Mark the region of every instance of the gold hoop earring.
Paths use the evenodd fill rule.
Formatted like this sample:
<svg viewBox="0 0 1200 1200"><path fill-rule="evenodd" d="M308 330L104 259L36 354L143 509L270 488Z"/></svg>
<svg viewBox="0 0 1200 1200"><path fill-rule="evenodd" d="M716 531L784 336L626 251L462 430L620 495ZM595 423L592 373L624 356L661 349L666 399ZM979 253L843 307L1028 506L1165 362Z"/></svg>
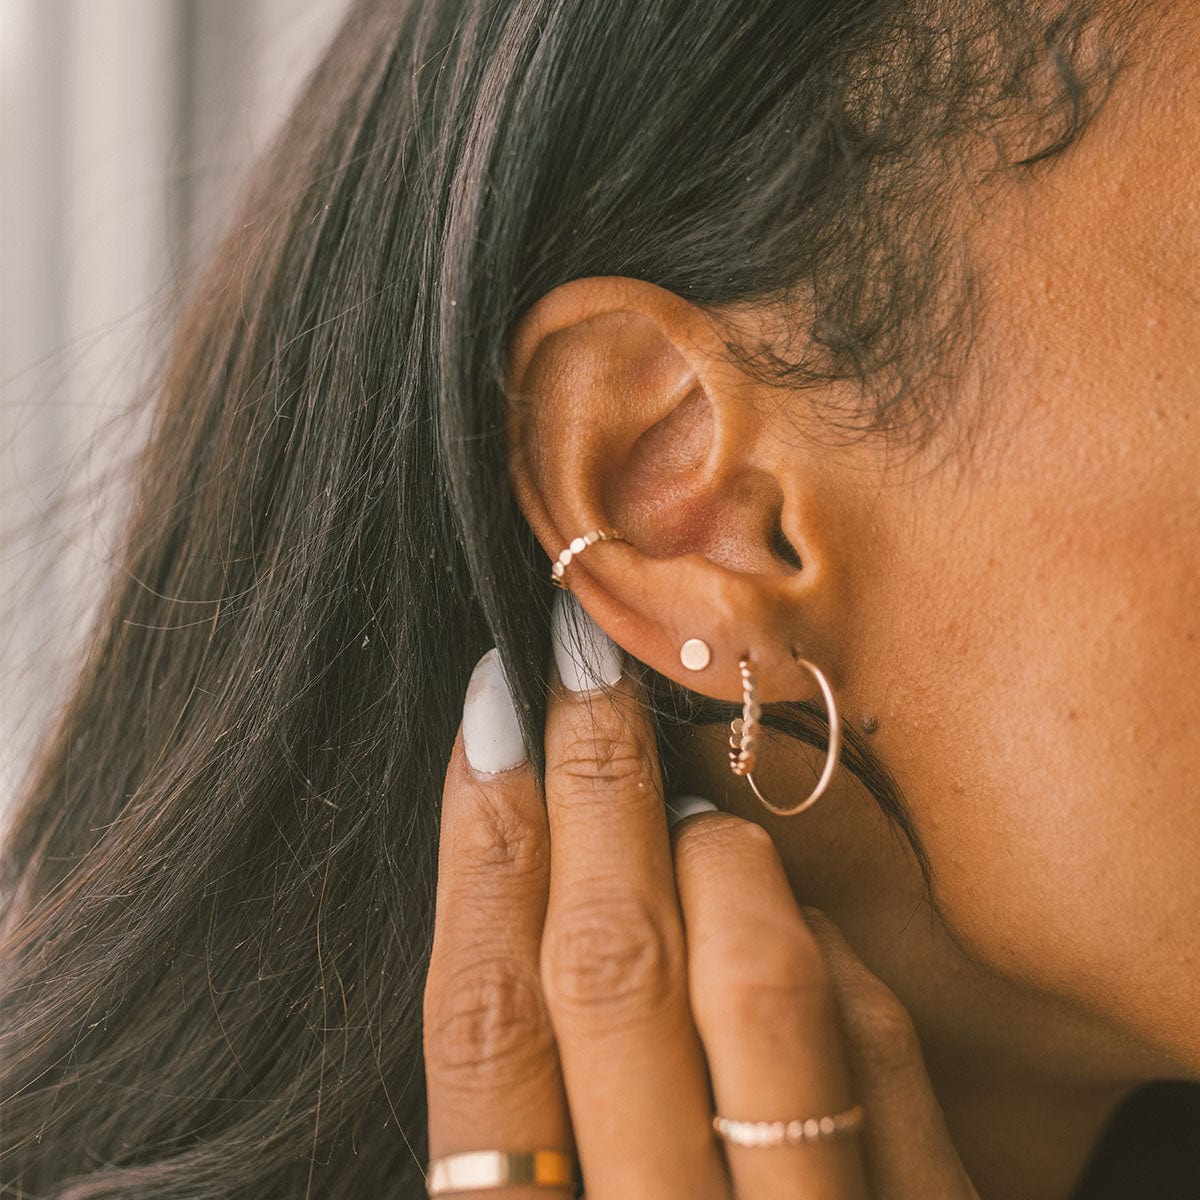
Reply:
<svg viewBox="0 0 1200 1200"><path fill-rule="evenodd" d="M742 716L730 721L730 767L734 774L744 776L756 796L769 811L780 816L796 815L811 807L823 795L831 780L839 758L841 737L840 720L831 687L821 670L808 660L796 658L796 662L807 669L815 678L820 688L827 708L829 724L829 741L824 769L812 792L798 805L786 809L776 806L764 796L753 777L757 756L761 711L751 660L748 653L739 657L739 669L742 681L743 699Z"/></svg>
<svg viewBox="0 0 1200 1200"><path fill-rule="evenodd" d="M576 555L581 553L590 546L601 541L619 540L626 541L624 535L615 529L611 530L593 530L572 540L568 546L561 551L551 569L551 582L562 590L570 590L569 585L565 580L565 569Z"/></svg>

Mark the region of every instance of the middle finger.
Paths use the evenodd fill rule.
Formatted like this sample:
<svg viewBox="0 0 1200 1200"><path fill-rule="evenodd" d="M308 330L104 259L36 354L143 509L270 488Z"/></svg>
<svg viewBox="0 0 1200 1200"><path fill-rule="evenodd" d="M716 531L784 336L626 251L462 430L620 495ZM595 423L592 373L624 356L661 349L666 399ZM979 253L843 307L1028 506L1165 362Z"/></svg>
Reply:
<svg viewBox="0 0 1200 1200"><path fill-rule="evenodd" d="M688 1001L684 941L653 731L633 681L622 673L622 654L565 591L556 597L553 627L559 679L554 686L546 723L546 798L551 837L550 888L541 957L542 984L556 1037L589 1200L637 1195L715 1200L729 1196L725 1167L710 1127L711 1107L705 1062Z"/></svg>

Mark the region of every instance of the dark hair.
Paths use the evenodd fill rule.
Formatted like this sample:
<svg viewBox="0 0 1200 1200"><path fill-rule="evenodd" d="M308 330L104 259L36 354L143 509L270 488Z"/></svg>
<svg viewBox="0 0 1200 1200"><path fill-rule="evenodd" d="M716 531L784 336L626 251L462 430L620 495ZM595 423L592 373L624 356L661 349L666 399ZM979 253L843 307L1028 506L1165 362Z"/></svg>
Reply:
<svg viewBox="0 0 1200 1200"><path fill-rule="evenodd" d="M486 647L499 645L538 770L550 591L546 565L508 490L502 429L505 340L524 309L559 282L593 274L645 278L715 313L764 306L794 314L795 346L730 344L750 368L802 388L826 379L858 380L859 404L827 413L830 428L858 436L925 437L949 414L940 380L965 353L984 296L962 254L960 189L1038 169L1079 136L1118 72L1111 35L1137 5L1035 2L566 0L357 2L248 191L240 216L195 288L166 374L120 564L71 701L40 756L7 847L4 967L5 1184L12 1193L69 1198L421 1195L425 1142L420 1000L431 932L440 787L468 673ZM853 731L847 758L920 853L913 829L886 772ZM776 711L778 726L824 744L819 713ZM695 710L674 694L661 719L726 719L728 711Z"/></svg>

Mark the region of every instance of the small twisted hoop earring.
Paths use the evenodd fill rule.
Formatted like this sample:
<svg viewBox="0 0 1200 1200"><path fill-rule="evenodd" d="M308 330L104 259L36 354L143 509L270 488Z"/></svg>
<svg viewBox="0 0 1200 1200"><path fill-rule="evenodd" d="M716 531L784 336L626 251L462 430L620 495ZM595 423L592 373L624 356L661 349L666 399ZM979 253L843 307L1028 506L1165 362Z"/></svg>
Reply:
<svg viewBox="0 0 1200 1200"><path fill-rule="evenodd" d="M811 807L823 795L831 780L839 758L841 737L840 720L831 687L821 670L807 660L796 657L796 662L812 673L820 688L827 708L829 723L829 740L825 767L812 792L799 804L787 809L776 806L764 796L753 777L753 771L756 765L761 712L753 669L749 654L739 657L743 696L742 716L730 721L730 767L734 774L744 776L756 796L770 812L783 816L796 815Z"/></svg>
<svg viewBox="0 0 1200 1200"><path fill-rule="evenodd" d="M551 582L562 590L570 590L570 586L565 580L565 569L575 556L597 542L613 540L627 540L618 530L593 530L572 540L568 546L561 551L551 569Z"/></svg>

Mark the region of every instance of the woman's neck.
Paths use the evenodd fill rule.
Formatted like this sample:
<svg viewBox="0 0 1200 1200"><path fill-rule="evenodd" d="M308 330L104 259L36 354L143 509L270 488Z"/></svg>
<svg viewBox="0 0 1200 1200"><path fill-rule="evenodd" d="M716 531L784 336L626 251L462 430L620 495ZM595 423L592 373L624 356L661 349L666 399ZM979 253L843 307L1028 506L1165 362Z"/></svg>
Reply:
<svg viewBox="0 0 1200 1200"><path fill-rule="evenodd" d="M961 1063L930 1064L930 1074L952 1138L969 1176L983 1200L1069 1200L1111 1114L1131 1089L1131 1085L1065 1085L1057 1081L966 1067Z"/></svg>

